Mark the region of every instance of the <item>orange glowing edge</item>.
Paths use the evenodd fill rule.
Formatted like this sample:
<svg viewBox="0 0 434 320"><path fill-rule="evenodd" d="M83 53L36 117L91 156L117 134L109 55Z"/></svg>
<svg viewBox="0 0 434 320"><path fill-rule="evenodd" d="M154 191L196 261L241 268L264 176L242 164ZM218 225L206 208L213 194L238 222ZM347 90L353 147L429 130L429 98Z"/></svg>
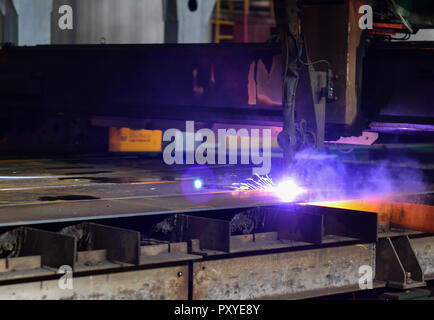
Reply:
<svg viewBox="0 0 434 320"><path fill-rule="evenodd" d="M311 205L362 211L374 212L378 214L378 223L390 223L398 227L420 231L434 233L434 206L412 203L394 201L375 198L370 198L368 199L357 199L333 201L325 201L302 203L300 204Z"/></svg>

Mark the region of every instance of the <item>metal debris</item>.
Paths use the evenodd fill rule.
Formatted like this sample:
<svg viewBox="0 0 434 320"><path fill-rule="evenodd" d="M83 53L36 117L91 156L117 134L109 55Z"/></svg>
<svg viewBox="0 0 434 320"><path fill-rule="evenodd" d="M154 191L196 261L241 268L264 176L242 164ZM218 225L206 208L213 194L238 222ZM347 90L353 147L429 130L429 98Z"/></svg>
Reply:
<svg viewBox="0 0 434 320"><path fill-rule="evenodd" d="M15 229L0 235L0 258L15 257L19 256L24 240L25 235L22 229Z"/></svg>
<svg viewBox="0 0 434 320"><path fill-rule="evenodd" d="M141 245L149 245L165 243L172 242L177 242L179 237L176 232L176 228L178 219L177 215L175 214L153 225L148 232L142 234Z"/></svg>
<svg viewBox="0 0 434 320"><path fill-rule="evenodd" d="M82 251L91 250L92 247L90 231L89 230L89 225L85 223L80 223L80 224L69 226L62 229L58 232L61 234L73 236L76 240L77 244L77 249L78 251Z"/></svg>
<svg viewBox="0 0 434 320"><path fill-rule="evenodd" d="M265 218L266 216L264 211L260 208L254 208L235 214L231 221L230 220L231 232L232 235L243 234L250 234L255 232L259 232L264 229L265 225Z"/></svg>

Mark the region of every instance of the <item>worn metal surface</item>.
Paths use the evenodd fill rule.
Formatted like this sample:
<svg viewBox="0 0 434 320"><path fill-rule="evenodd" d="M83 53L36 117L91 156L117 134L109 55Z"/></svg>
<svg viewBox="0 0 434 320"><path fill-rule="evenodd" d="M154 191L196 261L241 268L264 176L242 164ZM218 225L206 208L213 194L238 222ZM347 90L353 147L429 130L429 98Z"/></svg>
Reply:
<svg viewBox="0 0 434 320"><path fill-rule="evenodd" d="M329 296L334 295L351 292L355 292L365 290L360 288L359 284L355 284L357 285L352 285L333 288L320 289L316 290L307 291L299 293L273 296L262 298L265 300L297 300ZM373 289L381 288L385 287L385 283L380 281L375 281L374 279L373 284Z"/></svg>
<svg viewBox="0 0 434 320"><path fill-rule="evenodd" d="M193 264L193 299L248 299L303 292L311 290L316 290L336 288L357 284L359 279L358 270L361 265L374 265L374 252L375 244L366 244L362 245L355 245L280 253L195 262Z"/></svg>
<svg viewBox="0 0 434 320"><path fill-rule="evenodd" d="M43 267L41 263L41 256L27 256L25 257L14 257L10 258L0 259L0 282L3 282L13 280L21 280L28 279L36 277L53 275L54 271Z"/></svg>
<svg viewBox="0 0 434 320"><path fill-rule="evenodd" d="M417 258L422 268L424 274L424 278L427 280L434 279L434 236L429 237L410 238L410 241Z"/></svg>
<svg viewBox="0 0 434 320"><path fill-rule="evenodd" d="M89 251L78 251L77 256L76 263L74 267L74 272L87 271L91 271L107 269L112 269L121 267L123 263L110 261L107 257L107 250L91 250Z"/></svg>
<svg viewBox="0 0 434 320"><path fill-rule="evenodd" d="M151 265L169 263L190 261L199 259L203 256L190 254L188 252L188 246L187 242L177 242L175 243L164 244L156 245L151 245L141 246L140 250L141 252L140 261L140 265Z"/></svg>
<svg viewBox="0 0 434 320"><path fill-rule="evenodd" d="M0 299L107 299L127 299L131 300L146 299L188 299L188 277L187 266L172 267L142 270L81 277L73 277L73 290L65 290L59 289L58 280L39 281L5 286L0 286Z"/></svg>

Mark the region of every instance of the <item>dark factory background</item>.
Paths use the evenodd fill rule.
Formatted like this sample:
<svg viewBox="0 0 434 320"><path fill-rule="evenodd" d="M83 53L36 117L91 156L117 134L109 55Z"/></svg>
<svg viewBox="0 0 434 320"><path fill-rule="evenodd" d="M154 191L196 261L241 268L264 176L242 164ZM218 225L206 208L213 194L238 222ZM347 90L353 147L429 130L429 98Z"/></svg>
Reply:
<svg viewBox="0 0 434 320"><path fill-rule="evenodd" d="M0 299L301 299L308 298L353 299L434 299L434 1L427 0L0 0Z"/></svg>

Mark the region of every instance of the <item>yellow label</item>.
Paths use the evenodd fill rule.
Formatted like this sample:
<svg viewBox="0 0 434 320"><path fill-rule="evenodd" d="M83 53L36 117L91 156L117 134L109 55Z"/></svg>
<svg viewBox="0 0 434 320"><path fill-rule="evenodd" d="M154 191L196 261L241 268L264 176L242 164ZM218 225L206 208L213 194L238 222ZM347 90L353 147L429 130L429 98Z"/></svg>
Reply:
<svg viewBox="0 0 434 320"><path fill-rule="evenodd" d="M145 129L135 130L128 128L122 128L110 127L109 138L109 152L158 152L162 151L162 130L147 130Z"/></svg>

